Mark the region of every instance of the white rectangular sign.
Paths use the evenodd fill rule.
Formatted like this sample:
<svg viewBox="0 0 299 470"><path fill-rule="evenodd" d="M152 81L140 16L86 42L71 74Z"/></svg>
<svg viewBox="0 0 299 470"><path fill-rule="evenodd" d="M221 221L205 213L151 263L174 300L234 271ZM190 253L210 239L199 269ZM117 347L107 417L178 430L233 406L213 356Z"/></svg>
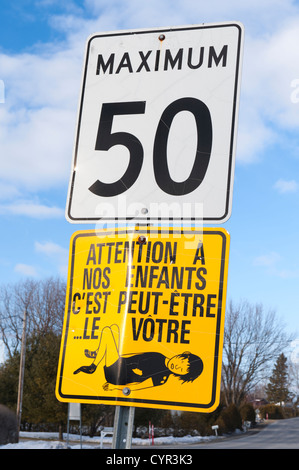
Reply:
<svg viewBox="0 0 299 470"><path fill-rule="evenodd" d="M170 28L111 32L95 34L89 38L87 44L72 170L66 212L67 219L74 223L88 223L103 220L196 220L208 223L223 223L230 217L232 196L238 103L243 36L243 25L235 22Z"/></svg>

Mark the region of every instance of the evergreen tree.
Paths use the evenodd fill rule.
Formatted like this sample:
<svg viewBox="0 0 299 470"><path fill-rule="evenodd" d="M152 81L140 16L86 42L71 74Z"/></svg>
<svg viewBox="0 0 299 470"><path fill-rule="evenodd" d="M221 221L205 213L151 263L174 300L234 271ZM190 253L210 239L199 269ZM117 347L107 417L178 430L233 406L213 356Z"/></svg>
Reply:
<svg viewBox="0 0 299 470"><path fill-rule="evenodd" d="M49 332L44 334L40 333L31 335L27 338L23 394L22 423L33 424L47 423L62 424L66 424L67 420L67 404L59 402L55 395L55 389L60 341L60 337L53 332ZM12 357L7 359L5 363L0 367L0 402L15 411L17 401L18 381L20 361L20 355L17 351Z"/></svg>
<svg viewBox="0 0 299 470"><path fill-rule="evenodd" d="M269 382L266 388L267 399L271 402L276 403L280 403L285 402L289 400L288 380L288 372L287 359L283 353L281 353L278 358L276 362Z"/></svg>
<svg viewBox="0 0 299 470"><path fill-rule="evenodd" d="M0 403L8 407L12 411L16 412L17 401L18 385L19 374L20 360L20 353L15 353L13 357L8 360L4 363L0 365Z"/></svg>
<svg viewBox="0 0 299 470"><path fill-rule="evenodd" d="M65 424L67 419L67 404L59 402L55 395L55 390L60 343L60 337L53 332L49 332L44 334L39 333L31 335L27 340L25 367L24 386L23 405L22 420L32 423L50 423Z"/></svg>

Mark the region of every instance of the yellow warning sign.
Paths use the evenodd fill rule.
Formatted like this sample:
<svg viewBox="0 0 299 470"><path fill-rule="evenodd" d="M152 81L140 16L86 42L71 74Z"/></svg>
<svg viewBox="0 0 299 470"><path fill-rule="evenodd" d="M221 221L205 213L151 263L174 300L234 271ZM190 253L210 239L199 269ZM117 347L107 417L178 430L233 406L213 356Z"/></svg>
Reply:
<svg viewBox="0 0 299 470"><path fill-rule="evenodd" d="M221 367L229 248L229 234L222 228L187 229L139 227L113 230L91 230L76 232L71 239L68 280L65 314L57 379L56 393L58 400L67 402L96 403L208 412L213 411L219 403Z"/></svg>

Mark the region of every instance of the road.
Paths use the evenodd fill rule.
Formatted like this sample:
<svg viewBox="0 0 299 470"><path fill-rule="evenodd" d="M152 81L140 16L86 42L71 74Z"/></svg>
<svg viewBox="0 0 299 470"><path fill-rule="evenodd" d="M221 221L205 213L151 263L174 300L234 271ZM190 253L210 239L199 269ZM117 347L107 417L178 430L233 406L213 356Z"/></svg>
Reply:
<svg viewBox="0 0 299 470"><path fill-rule="evenodd" d="M243 436L232 439L225 439L208 445L204 444L200 448L231 449L299 449L299 417L290 419L278 420L268 424L258 432L250 431Z"/></svg>
<svg viewBox="0 0 299 470"><path fill-rule="evenodd" d="M260 431L253 429L244 434L231 438L220 438L216 441L212 441L200 444L184 446L180 444L180 450L184 449L207 449L211 450L216 449L299 449L299 417L288 419L275 421L265 425ZM156 446L156 448L175 448L175 446Z"/></svg>

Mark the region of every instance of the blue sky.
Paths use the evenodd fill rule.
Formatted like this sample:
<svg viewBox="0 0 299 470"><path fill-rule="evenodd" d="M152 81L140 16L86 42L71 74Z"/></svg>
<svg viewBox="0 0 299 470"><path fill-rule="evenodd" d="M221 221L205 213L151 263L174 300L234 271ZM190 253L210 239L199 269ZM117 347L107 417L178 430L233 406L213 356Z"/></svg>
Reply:
<svg viewBox="0 0 299 470"><path fill-rule="evenodd" d="M92 33L124 29L171 26L228 21L241 21L245 27L245 38L236 165L232 214L230 220L222 225L231 233L231 248L229 265L228 298L237 301L247 299L253 303L260 302L268 309L273 309L286 325L287 331L296 331L299 337L299 254L298 245L299 223L299 10L299 2L290 0L236 1L169 0L140 2L136 0L88 0L82 1L36 0L23 0L12 2L5 0L0 5L1 22L0 37L0 77L2 88L0 99L0 205L1 227L0 283L15 282L26 277L43 278L53 275L66 276L70 236L77 230L94 227L69 224L65 219L64 214L71 163L86 38Z"/></svg>

